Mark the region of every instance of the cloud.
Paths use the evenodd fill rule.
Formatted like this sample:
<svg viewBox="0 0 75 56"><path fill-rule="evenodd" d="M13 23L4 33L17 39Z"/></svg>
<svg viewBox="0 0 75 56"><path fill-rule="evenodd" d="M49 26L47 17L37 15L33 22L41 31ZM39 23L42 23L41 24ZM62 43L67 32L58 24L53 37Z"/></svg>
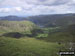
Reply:
<svg viewBox="0 0 75 56"><path fill-rule="evenodd" d="M14 8L16 11L20 11L18 12L22 11L22 8L20 7L16 7Z"/></svg>
<svg viewBox="0 0 75 56"><path fill-rule="evenodd" d="M6 13L9 12L7 13L12 12L22 12L22 8L20 7L14 7L10 8L0 8L0 13L3 12L1 13Z"/></svg>
<svg viewBox="0 0 75 56"><path fill-rule="evenodd" d="M69 0L30 0L32 1L28 0L26 2L30 4L43 5L50 5L48 6L57 5L65 4L71 1Z"/></svg>
<svg viewBox="0 0 75 56"><path fill-rule="evenodd" d="M0 14L3 13L7 13L11 14L9 13L14 14L20 14L25 15L23 14L27 15L25 14L30 15L34 15L47 14L53 14L66 13L75 13L75 0L0 0Z"/></svg>
<svg viewBox="0 0 75 56"><path fill-rule="evenodd" d="M4 8L0 8L0 14L1 12L4 13L2 12L6 13L10 11L10 9L9 8L5 8L4 10Z"/></svg>

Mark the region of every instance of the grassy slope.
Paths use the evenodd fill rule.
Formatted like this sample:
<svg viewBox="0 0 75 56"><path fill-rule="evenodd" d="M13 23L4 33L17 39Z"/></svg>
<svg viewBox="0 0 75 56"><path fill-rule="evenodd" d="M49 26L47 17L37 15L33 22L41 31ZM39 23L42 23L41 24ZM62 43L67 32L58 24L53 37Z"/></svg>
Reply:
<svg viewBox="0 0 75 56"><path fill-rule="evenodd" d="M51 34L46 38L43 38L47 41L56 42L68 42L72 41L72 37L74 37L72 35L66 32L59 32Z"/></svg>
<svg viewBox="0 0 75 56"><path fill-rule="evenodd" d="M8 38L4 37L0 37L0 56L57 56L57 54L55 53L57 53L59 49L58 50L59 46L57 43L52 43L39 40L38 40L34 38L23 38L19 39L11 38L6 37Z"/></svg>
<svg viewBox="0 0 75 56"><path fill-rule="evenodd" d="M58 52L59 48L59 47L58 43L54 43L57 42L61 41L60 40L64 41L63 40L67 41L65 40L70 39L71 36L67 35L69 34L61 33L53 33L55 34L51 34L46 38L44 39L51 42L46 42L42 40L40 40L33 38L22 38L18 39L14 38L2 37L0 37L0 56L57 56L56 53ZM0 21L1 24L0 23L1 28L0 26L0 34L7 32L13 32L11 31L16 32L24 32L22 31L27 32L24 30L28 30L28 31L34 27L34 24L29 22L30 21ZM2 24L4 26L1 26Z"/></svg>
<svg viewBox="0 0 75 56"><path fill-rule="evenodd" d="M34 28L35 26L36 25L29 21L0 21L0 34L6 32L27 32Z"/></svg>

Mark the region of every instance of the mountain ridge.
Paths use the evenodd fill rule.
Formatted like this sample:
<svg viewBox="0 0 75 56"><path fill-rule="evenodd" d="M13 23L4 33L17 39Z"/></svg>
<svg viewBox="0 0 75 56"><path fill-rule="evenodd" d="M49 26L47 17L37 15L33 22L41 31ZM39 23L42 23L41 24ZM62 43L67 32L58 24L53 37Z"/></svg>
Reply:
<svg viewBox="0 0 75 56"><path fill-rule="evenodd" d="M0 20L4 20L13 21L19 21L28 20L24 17L22 17L10 15L11 16L0 17Z"/></svg>
<svg viewBox="0 0 75 56"><path fill-rule="evenodd" d="M39 15L35 16L23 17L16 16L10 15L11 16L0 17L0 20L4 20L13 21L30 21L41 27L50 27L63 26L74 24L75 24L75 14L71 13L67 14L59 14L45 15Z"/></svg>
<svg viewBox="0 0 75 56"><path fill-rule="evenodd" d="M33 22L38 25L41 25L46 27L57 26L65 26L63 25L67 26L65 25L75 24L75 20L74 17L75 19L75 14L56 14L54 15L47 15L35 16L29 17L29 20Z"/></svg>

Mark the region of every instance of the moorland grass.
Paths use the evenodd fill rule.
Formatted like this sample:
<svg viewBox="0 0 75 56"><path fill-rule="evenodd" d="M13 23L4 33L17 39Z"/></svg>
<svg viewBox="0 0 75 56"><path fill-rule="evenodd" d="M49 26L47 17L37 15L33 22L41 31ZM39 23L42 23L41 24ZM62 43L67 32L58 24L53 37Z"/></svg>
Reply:
<svg viewBox="0 0 75 56"><path fill-rule="evenodd" d="M56 43L47 42L40 40L38 40L34 38L27 38L29 37L17 39L15 38L4 37L0 37L0 56L58 56L57 53L59 50L59 45Z"/></svg>

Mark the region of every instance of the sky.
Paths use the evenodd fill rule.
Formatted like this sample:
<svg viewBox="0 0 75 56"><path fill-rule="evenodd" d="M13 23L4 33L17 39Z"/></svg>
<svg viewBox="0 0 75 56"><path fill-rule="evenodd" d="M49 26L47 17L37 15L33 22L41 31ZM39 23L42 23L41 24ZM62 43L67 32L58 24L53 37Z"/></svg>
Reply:
<svg viewBox="0 0 75 56"><path fill-rule="evenodd" d="M38 15L51 14L60 14L71 13L75 13L75 0L0 0L0 16L14 15L23 16L31 16Z"/></svg>

